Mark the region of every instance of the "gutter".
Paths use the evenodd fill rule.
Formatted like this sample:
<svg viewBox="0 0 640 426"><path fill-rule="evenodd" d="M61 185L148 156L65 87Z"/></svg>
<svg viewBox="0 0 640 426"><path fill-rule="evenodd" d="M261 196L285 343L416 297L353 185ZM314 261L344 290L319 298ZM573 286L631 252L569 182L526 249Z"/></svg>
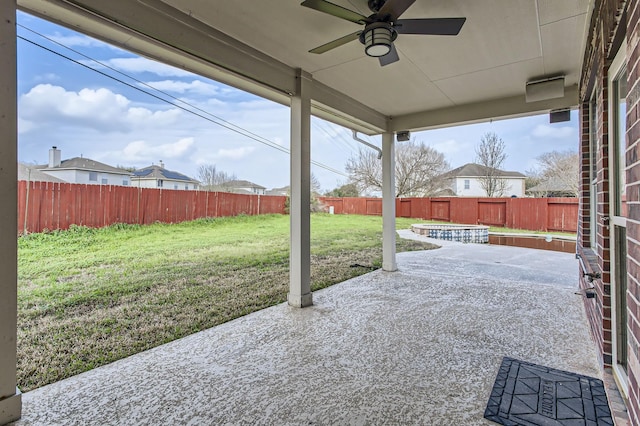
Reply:
<svg viewBox="0 0 640 426"><path fill-rule="evenodd" d="M378 159L381 159L383 154L381 148L378 147L358 137L358 133L356 130L352 130L353 134L353 139L373 149L378 152Z"/></svg>

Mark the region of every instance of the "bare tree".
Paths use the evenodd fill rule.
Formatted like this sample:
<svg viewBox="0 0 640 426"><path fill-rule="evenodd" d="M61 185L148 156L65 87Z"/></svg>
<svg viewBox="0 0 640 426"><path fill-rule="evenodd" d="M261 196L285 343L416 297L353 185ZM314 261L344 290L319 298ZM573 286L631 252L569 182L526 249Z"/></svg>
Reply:
<svg viewBox="0 0 640 426"><path fill-rule="evenodd" d="M488 132L483 136L479 145L476 149L476 163L483 165L484 175L479 178L480 184L488 197L500 197L504 195L508 185L507 180L502 178L502 168L507 156L505 152L505 142L493 132Z"/></svg>
<svg viewBox="0 0 640 426"><path fill-rule="evenodd" d="M312 173L311 172L310 179L311 191L312 195L319 195L321 192L321 185L319 179Z"/></svg>
<svg viewBox="0 0 640 426"><path fill-rule="evenodd" d="M200 166L199 167L197 173L198 179L201 183L201 186L203 190L213 191L226 189L225 184L238 178L233 174L229 174L225 172L217 170L217 167L213 164L205 164Z"/></svg>
<svg viewBox="0 0 640 426"><path fill-rule="evenodd" d="M423 143L413 141L396 145L396 164L395 169L396 197L421 196L435 196L440 194L449 187L449 180L443 175L450 167L443 154ZM382 165L375 152L370 150L361 149L357 155L349 159L346 168L350 178L350 182L355 184L361 192L382 191Z"/></svg>
<svg viewBox="0 0 640 426"><path fill-rule="evenodd" d="M569 151L553 151L542 154L536 158L540 167L539 175L541 183L546 183L552 192L565 192L577 197L580 191L579 179L580 169L580 160L578 152L567 150Z"/></svg>

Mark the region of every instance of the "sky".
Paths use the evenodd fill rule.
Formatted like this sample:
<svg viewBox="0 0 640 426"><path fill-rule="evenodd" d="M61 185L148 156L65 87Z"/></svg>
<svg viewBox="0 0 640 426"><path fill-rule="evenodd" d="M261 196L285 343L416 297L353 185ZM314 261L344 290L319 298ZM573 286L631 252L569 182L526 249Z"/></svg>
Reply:
<svg viewBox="0 0 640 426"><path fill-rule="evenodd" d="M136 55L25 13L18 12L18 161L34 164L47 164L49 148L56 146L62 151L62 159L82 156L111 165L141 168L163 161L166 168L197 179L200 165L215 165L217 169L268 188L282 187L289 184L289 155L286 151L289 147L289 108L211 80ZM576 111L572 111L570 122L549 124L548 114L412 133L412 139L425 144L443 153L452 168L474 161L476 147L487 132L494 132L505 142L507 158L503 169L525 173L536 166L536 158L544 152L578 150L578 120ZM344 165L363 146L353 140L350 130L312 117L311 160L327 167L312 165L312 172L325 192L348 182ZM380 136L360 136L371 143L381 146Z"/></svg>

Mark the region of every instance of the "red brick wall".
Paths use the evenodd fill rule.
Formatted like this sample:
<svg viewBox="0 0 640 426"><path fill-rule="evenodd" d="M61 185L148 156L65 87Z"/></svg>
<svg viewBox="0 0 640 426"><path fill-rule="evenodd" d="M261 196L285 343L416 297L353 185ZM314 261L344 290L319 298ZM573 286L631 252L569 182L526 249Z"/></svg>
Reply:
<svg viewBox="0 0 640 426"><path fill-rule="evenodd" d="M629 344L628 349L628 368L629 386L626 390L629 395L628 406L631 423L640 426L640 397L639 393L640 371L639 351L640 335L640 120L639 104L640 100L640 0L597 0L586 47L583 74L581 80L581 123L582 189L578 229L580 246L578 250L585 260L587 270L601 273L601 278L591 283L581 276L581 287L595 286L597 295L596 299L584 299L592 331L605 365L611 365L612 361L610 237L608 224L604 220L609 218L609 181L608 86L608 68L612 60L618 52L621 40L626 36L627 44L626 58L628 78L626 151L627 205L627 251L628 289L627 296ZM597 146L597 212L590 211L589 152L589 114L590 100L594 93L596 101ZM591 228L590 219L593 214L599 219L595 230ZM597 235L595 247L591 247L590 236L594 231Z"/></svg>
<svg viewBox="0 0 640 426"><path fill-rule="evenodd" d="M628 2L627 9L627 70L628 74L627 123L626 177L627 185L626 191L628 212L627 217L627 250L628 290L627 294L629 341L628 357L629 389L629 411L633 424L640 425L640 358L639 354L640 338L640 187L640 112L639 108L640 96L640 2L636 0Z"/></svg>

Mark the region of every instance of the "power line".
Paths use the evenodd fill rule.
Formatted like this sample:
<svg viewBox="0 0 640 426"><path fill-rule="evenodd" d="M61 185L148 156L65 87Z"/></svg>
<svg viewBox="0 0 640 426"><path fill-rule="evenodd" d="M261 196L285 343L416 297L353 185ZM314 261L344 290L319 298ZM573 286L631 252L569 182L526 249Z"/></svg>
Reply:
<svg viewBox="0 0 640 426"><path fill-rule="evenodd" d="M320 124L314 121L312 124L315 128L320 130L327 135L330 141L340 142L341 141L337 139L327 131L324 127L320 126ZM335 144L347 155L351 155L351 154L342 144L338 143Z"/></svg>
<svg viewBox="0 0 640 426"><path fill-rule="evenodd" d="M188 106L194 110L190 109L150 92L130 83L109 74L101 71L79 61L24 37L17 34L17 38L67 60L120 83L132 89L136 90L191 114L265 145L285 153L290 154L290 150L248 130L227 121L207 111L152 86L147 83L120 71L50 38L33 30L18 24L22 28L40 36L47 40L71 51L104 67L113 71L168 97ZM319 162L315 160L310 160L311 164L342 176L349 177L345 173Z"/></svg>

